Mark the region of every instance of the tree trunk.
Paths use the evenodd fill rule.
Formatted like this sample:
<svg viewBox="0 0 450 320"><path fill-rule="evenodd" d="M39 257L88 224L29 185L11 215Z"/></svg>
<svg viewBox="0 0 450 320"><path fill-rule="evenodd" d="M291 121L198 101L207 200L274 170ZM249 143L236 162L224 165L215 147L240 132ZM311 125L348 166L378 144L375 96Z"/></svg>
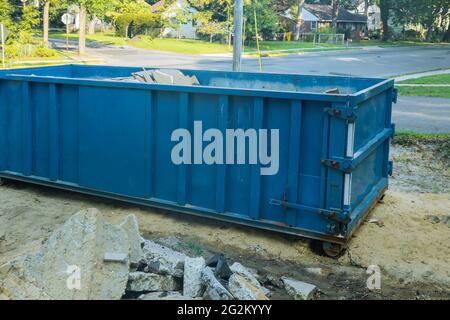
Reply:
<svg viewBox="0 0 450 320"><path fill-rule="evenodd" d="M332 26L333 30L336 34L337 31L338 25L337 18L338 20L339 10L339 0L332 0Z"/></svg>
<svg viewBox="0 0 450 320"><path fill-rule="evenodd" d="M50 0L48 0L44 3L43 14L43 39L45 46L48 46L49 32L49 16Z"/></svg>
<svg viewBox="0 0 450 320"><path fill-rule="evenodd" d="M295 38L298 42L300 40L301 30L302 25L302 21L301 16L302 10L305 0L299 0L298 5L297 20L296 29L296 33Z"/></svg>
<svg viewBox="0 0 450 320"><path fill-rule="evenodd" d="M213 34L211 34L210 37L210 43L214 42L213 41Z"/></svg>
<svg viewBox="0 0 450 320"><path fill-rule="evenodd" d="M96 20L97 20L95 16L94 15L90 21L89 20L88 29L88 34L91 35L95 34L95 32Z"/></svg>
<svg viewBox="0 0 450 320"><path fill-rule="evenodd" d="M78 54L80 55L85 53L86 45L86 37L85 39L86 33L86 9L84 5L80 3L79 18L79 31L78 50Z"/></svg>
<svg viewBox="0 0 450 320"><path fill-rule="evenodd" d="M433 27L432 25L427 28L426 39L425 41L427 42L431 42L433 33Z"/></svg>
<svg viewBox="0 0 450 320"><path fill-rule="evenodd" d="M449 21L447 30L443 38L443 41L446 42L450 42L450 23Z"/></svg>
<svg viewBox="0 0 450 320"><path fill-rule="evenodd" d="M369 0L364 0L364 14L367 18L368 16L369 5L370 6Z"/></svg>
<svg viewBox="0 0 450 320"><path fill-rule="evenodd" d="M390 0L380 0L380 6L381 18L383 34L382 35L382 40L385 41L389 40L390 36L389 31L389 25L390 5Z"/></svg>
<svg viewBox="0 0 450 320"><path fill-rule="evenodd" d="M231 47L232 37L232 32L231 15L231 8L227 3L227 26L228 30L227 41L229 47Z"/></svg>

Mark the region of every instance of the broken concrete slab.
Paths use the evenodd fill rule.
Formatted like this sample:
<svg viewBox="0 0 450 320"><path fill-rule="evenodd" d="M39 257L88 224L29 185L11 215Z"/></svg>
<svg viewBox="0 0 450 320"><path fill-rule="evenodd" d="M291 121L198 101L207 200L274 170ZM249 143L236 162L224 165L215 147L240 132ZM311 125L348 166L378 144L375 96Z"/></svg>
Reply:
<svg viewBox="0 0 450 320"><path fill-rule="evenodd" d="M128 254L122 253L118 253L106 252L104 256L104 261L107 262L117 262L126 263L128 259Z"/></svg>
<svg viewBox="0 0 450 320"><path fill-rule="evenodd" d="M238 274L246 279L256 287L262 290L262 287L260 283L257 279L255 274L254 274L247 268L238 262L236 262L231 265L230 270L234 273Z"/></svg>
<svg viewBox="0 0 450 320"><path fill-rule="evenodd" d="M314 294L317 290L317 288L315 285L307 283L301 281L286 277L281 278L284 284L286 290L288 294L296 300L309 300L313 298Z"/></svg>
<svg viewBox="0 0 450 320"><path fill-rule="evenodd" d="M131 272L129 275L129 279L127 285L126 290L130 292L140 292L163 291L175 291L180 289L180 285L172 276L168 275L160 275L151 273L139 272Z"/></svg>
<svg viewBox="0 0 450 320"><path fill-rule="evenodd" d="M120 225L124 229L127 234L129 243L130 243L129 257L131 265L136 266L143 257L142 242L143 244L144 240L141 236L139 230L137 219L135 215L128 215Z"/></svg>
<svg viewBox="0 0 450 320"><path fill-rule="evenodd" d="M183 293L184 296L191 297L193 298L202 296L204 291L204 286L201 278L202 272L206 265L203 257L199 257L195 258L186 257L184 265Z"/></svg>
<svg viewBox="0 0 450 320"><path fill-rule="evenodd" d="M63 225L53 232L37 253L20 257L12 262L13 267L12 275L41 290L50 298L65 300L66 299L120 299L125 291L129 270L129 259L124 262L104 262L105 253L126 254L130 251L130 245L127 234L120 226L113 225L105 222L100 212L96 209L86 209L75 214ZM25 299L34 297L25 291L23 294Z"/></svg>
<svg viewBox="0 0 450 320"><path fill-rule="evenodd" d="M198 79L195 75L194 75L190 77L192 85L200 85L200 83Z"/></svg>
<svg viewBox="0 0 450 320"><path fill-rule="evenodd" d="M228 287L230 292L236 299L241 300L268 300L268 299L264 292L260 289L253 285L252 283L242 276L236 273L235 273L230 277Z"/></svg>
<svg viewBox="0 0 450 320"><path fill-rule="evenodd" d="M158 84L174 84L174 77L171 75L166 73L159 70L153 70L152 73L153 77Z"/></svg>
<svg viewBox="0 0 450 320"><path fill-rule="evenodd" d="M201 277L202 283L206 286L206 290L204 296L205 299L216 300L232 300L234 299L230 292L223 286L215 276L213 271L209 266L203 269Z"/></svg>
<svg viewBox="0 0 450 320"><path fill-rule="evenodd" d="M143 259L147 265L145 269L146 272L156 273L160 274L171 275L177 277L183 277L184 262L186 258L186 255L175 251L169 248L149 240L145 240L142 248L144 257Z"/></svg>

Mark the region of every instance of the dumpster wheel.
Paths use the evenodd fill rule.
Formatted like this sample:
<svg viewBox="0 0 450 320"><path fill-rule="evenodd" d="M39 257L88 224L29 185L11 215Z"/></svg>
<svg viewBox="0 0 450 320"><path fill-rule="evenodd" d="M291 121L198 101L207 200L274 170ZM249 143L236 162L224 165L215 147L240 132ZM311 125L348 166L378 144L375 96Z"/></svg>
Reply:
<svg viewBox="0 0 450 320"><path fill-rule="evenodd" d="M322 241L322 249L324 253L328 256L332 258L337 258L341 256L344 251L345 247L344 245L335 243L328 242L324 241L323 243Z"/></svg>
<svg viewBox="0 0 450 320"><path fill-rule="evenodd" d="M0 177L0 186L4 185L6 183L6 179Z"/></svg>

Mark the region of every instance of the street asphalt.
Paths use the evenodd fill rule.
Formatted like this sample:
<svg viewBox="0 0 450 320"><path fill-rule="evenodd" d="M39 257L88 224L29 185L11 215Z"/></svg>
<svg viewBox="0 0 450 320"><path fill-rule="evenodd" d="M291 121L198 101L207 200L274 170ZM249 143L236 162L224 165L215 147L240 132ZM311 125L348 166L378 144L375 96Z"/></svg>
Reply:
<svg viewBox="0 0 450 320"><path fill-rule="evenodd" d="M399 96L398 103L393 106L393 122L395 123L398 130L410 130L418 132L431 133L450 133L450 99L430 98L425 97Z"/></svg>
<svg viewBox="0 0 450 320"><path fill-rule="evenodd" d="M338 75L368 77L389 77L444 68L450 68L450 46L433 46L431 47L397 47L387 48L371 47L355 50L294 54L263 58L264 72L311 74L322 75ZM194 56L171 53L151 51L129 47L119 47L90 43L86 52L104 60L106 64L111 65L182 68L188 69L231 70L231 57L217 55L201 56ZM408 97L404 96L399 98L398 104L394 106L393 117L398 129L411 130L434 133L441 132L450 132L450 99L438 99L422 97ZM258 62L256 58L243 58L243 71L259 71ZM58 40L52 40L53 46L62 49L65 45L64 41ZM75 49L76 43L71 43L71 48Z"/></svg>

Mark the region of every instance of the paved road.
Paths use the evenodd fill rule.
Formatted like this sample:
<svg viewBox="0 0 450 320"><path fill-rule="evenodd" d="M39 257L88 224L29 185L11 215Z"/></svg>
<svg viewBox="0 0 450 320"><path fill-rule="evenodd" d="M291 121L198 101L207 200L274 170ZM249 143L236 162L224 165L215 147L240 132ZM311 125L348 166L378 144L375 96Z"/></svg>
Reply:
<svg viewBox="0 0 450 320"><path fill-rule="evenodd" d="M438 68L450 68L450 46L442 47L418 47L380 48L369 48L362 50L310 53L268 58L263 58L264 71L284 73L325 74L381 77L416 72L422 72ZM185 68L219 70L230 70L231 62L229 57L206 56L192 56L169 53L154 52L136 48L107 46L95 44L88 44L88 53L103 58L108 65L118 65ZM415 97L400 97L398 104L394 106L393 116L398 128L426 132L450 132L450 100ZM258 71L258 63L256 59L245 58L243 62L243 71ZM62 48L66 45L64 41L52 41L53 45ZM75 49L76 43L72 43L72 49Z"/></svg>
<svg viewBox="0 0 450 320"><path fill-rule="evenodd" d="M324 74L366 76L387 76L426 71L438 68L450 68L450 45L441 47L412 47L382 48L372 47L359 50L307 53L267 58L263 58L264 72L315 74ZM142 66L153 67L168 67L202 69L219 70L231 70L231 58L216 56L193 56L170 53L157 52L129 47L119 47L99 45L90 43L88 46L87 53L103 58L108 65L116 65ZM259 71L258 62L256 58L244 58L243 65L243 71ZM65 42L52 40L54 45L63 48L65 47Z"/></svg>
<svg viewBox="0 0 450 320"><path fill-rule="evenodd" d="M429 98L423 97L418 97L400 96L397 104L393 108L393 121L396 125L396 129L410 130L428 133L450 133L450 99Z"/></svg>

